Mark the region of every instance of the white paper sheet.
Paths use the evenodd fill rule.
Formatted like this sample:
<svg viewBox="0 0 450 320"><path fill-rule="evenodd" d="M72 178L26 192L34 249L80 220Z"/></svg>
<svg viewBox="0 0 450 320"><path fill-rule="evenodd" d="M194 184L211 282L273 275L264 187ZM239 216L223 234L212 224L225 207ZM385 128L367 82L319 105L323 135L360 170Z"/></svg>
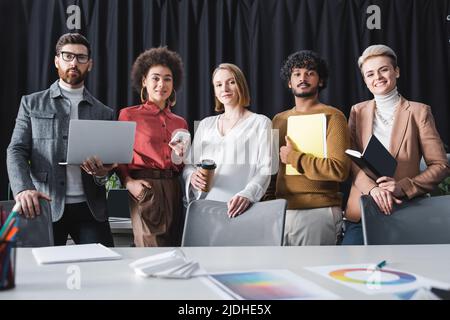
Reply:
<svg viewBox="0 0 450 320"><path fill-rule="evenodd" d="M329 299L338 299L339 297L333 293L308 280L307 280L288 270L277 269L271 270L257 270L235 271L231 272L210 274L207 278L216 285L215 290L219 295L225 299L254 300L279 300ZM209 287L214 288L214 286Z"/></svg>
<svg viewBox="0 0 450 320"><path fill-rule="evenodd" d="M137 275L144 277L158 277L165 278L186 279L195 276L205 274L204 270L201 270L198 263L187 259L182 251L178 249L176 249L136 260L128 265L134 270Z"/></svg>
<svg viewBox="0 0 450 320"><path fill-rule="evenodd" d="M375 264L366 264L329 265L325 266L310 267L304 268L310 271L323 276L333 281L362 292L366 294L396 293L405 292L418 289L424 287L450 287L450 284L445 283L420 276L410 272L393 269L387 266L379 270L375 268Z"/></svg>
<svg viewBox="0 0 450 320"><path fill-rule="evenodd" d="M43 264L66 263L73 262L98 261L105 260L112 260L121 259L121 255L97 242L96 244L71 245L65 246L44 247L32 249L32 252L38 264Z"/></svg>

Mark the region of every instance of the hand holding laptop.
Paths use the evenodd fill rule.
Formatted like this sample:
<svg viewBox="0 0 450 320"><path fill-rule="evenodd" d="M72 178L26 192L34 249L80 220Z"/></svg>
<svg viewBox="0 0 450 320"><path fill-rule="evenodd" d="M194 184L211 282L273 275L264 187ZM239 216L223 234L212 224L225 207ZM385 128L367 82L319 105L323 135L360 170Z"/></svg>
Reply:
<svg viewBox="0 0 450 320"><path fill-rule="evenodd" d="M87 158L80 166L81 168L89 174L101 177L107 175L109 171L110 171L118 166L118 164L117 163L108 165L104 164L103 163L100 158L96 156L94 156Z"/></svg>

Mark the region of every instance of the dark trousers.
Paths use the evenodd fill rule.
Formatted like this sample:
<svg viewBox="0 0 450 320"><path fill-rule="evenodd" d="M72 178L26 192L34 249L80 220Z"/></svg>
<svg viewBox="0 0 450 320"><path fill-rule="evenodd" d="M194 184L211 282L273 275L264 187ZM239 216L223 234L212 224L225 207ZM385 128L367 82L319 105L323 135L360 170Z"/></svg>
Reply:
<svg viewBox="0 0 450 320"><path fill-rule="evenodd" d="M343 241L342 240L342 245L364 245L363 233L362 228L362 223L360 222L354 223L356 222L345 221L345 231Z"/></svg>
<svg viewBox="0 0 450 320"><path fill-rule="evenodd" d="M70 235L74 242L78 244L100 243L108 247L113 247L114 245L113 239L108 221L102 222L95 220L86 202L71 204L66 204L62 218L58 221L53 223L53 227L54 241L55 245L66 245L68 235Z"/></svg>

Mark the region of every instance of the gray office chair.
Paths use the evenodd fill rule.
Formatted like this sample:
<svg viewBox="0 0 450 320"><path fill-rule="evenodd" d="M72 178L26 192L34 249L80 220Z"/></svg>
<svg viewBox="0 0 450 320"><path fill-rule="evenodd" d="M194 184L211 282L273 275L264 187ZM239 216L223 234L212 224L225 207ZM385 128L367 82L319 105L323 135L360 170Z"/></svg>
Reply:
<svg viewBox="0 0 450 320"><path fill-rule="evenodd" d="M16 242L16 247L35 247L54 246L53 229L50 206L48 200L40 199L41 213L40 215L32 219L25 218L24 215L19 215L19 231L17 235ZM0 206L9 215L15 203L14 199L6 201L0 201Z"/></svg>
<svg viewBox="0 0 450 320"><path fill-rule="evenodd" d="M227 214L227 203L208 200L198 200L191 202L187 210L182 241L182 246L281 246L283 242L284 227L287 201L282 199L255 203L248 210L238 217L230 219Z"/></svg>
<svg viewBox="0 0 450 320"><path fill-rule="evenodd" d="M427 168L427 164L426 164L424 159L422 156L420 163L420 171L422 172ZM447 153L447 160L450 165L450 153Z"/></svg>
<svg viewBox="0 0 450 320"><path fill-rule="evenodd" d="M379 209L372 197L368 196L362 196L360 200L364 241L365 245L430 244L450 244L450 195L444 196L422 198L418 198L405 202L400 205L396 205L392 214L388 216L383 214Z"/></svg>

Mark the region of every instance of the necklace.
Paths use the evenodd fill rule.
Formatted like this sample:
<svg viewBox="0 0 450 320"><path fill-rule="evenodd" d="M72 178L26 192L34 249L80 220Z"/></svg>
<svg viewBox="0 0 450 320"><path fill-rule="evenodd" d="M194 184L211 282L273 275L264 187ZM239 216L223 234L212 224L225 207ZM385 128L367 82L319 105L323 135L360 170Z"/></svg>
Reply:
<svg viewBox="0 0 450 320"><path fill-rule="evenodd" d="M383 117L376 105L375 108L375 112L376 118L382 122L385 126L392 126L393 123L395 119L395 114L398 104L399 103L397 103L394 108L394 111L391 117L389 118L387 118Z"/></svg>
<svg viewBox="0 0 450 320"><path fill-rule="evenodd" d="M391 117L389 118L383 117L383 116L380 111L376 104L375 105L375 114L376 118L386 126L392 126L395 119L395 115L397 107L399 106L401 101L400 96L398 93L398 99L394 106L394 109Z"/></svg>
<svg viewBox="0 0 450 320"><path fill-rule="evenodd" d="M219 119L220 120L219 122L220 132L223 136L225 135L224 128L224 123L223 125L224 120L222 116L222 114ZM232 130L242 119L242 117L240 117L236 119L233 124L228 130L228 132Z"/></svg>
<svg viewBox="0 0 450 320"><path fill-rule="evenodd" d="M391 118L387 119L382 116L377 107L375 110L375 111L377 119L381 121L385 126L391 126L393 123L395 119L395 118L393 115Z"/></svg>

